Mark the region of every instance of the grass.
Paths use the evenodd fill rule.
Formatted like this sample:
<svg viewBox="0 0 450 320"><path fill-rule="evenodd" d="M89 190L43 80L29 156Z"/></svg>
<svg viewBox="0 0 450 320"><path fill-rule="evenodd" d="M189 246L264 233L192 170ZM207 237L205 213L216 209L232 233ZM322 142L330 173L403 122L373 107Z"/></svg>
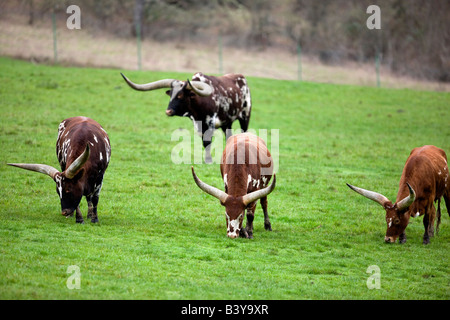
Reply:
<svg viewBox="0 0 450 320"><path fill-rule="evenodd" d="M254 239L227 239L224 210L216 200L199 190L193 182L189 164L173 164L170 153L178 141L171 141L171 134L180 128L189 130L195 140L192 123L186 118L168 118L163 114L169 100L163 92L141 93L128 89L117 70L36 65L0 57L1 74L0 99L0 241L0 299L443 299L450 299L449 280L450 220L444 208L440 232L427 247L422 244L423 227L422 217L413 219L406 231L409 240L404 245L383 243L386 226L382 207L348 190L346 182L378 191L395 200L402 168L411 148L432 143L450 152L450 93L424 92L250 78L253 102L251 129L269 129L268 145L272 148L270 129L279 129L279 166L276 189L269 197L269 211L273 232L264 231L262 210L258 204L254 225ZM109 132L112 148L111 163L106 173L99 204L99 224L78 225L60 215L60 206L54 183L48 176L6 166L6 162L34 162L58 166L55 151L58 123L67 117L85 115L97 120ZM195 164L197 174L208 183L223 188L219 166ZM184 79L190 74L128 71L127 76L138 82L170 77ZM370 265L377 265L381 271L380 289L369 290L366 284L370 275L366 271ZM68 268L71 264L80 267L81 282L79 290L67 288ZM81 209L86 215L87 205L83 199Z"/></svg>

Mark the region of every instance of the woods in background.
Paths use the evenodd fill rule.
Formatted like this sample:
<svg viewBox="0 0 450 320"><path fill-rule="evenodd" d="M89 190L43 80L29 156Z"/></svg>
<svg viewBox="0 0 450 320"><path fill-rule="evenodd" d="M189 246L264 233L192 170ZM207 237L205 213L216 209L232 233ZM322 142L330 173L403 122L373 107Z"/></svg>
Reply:
<svg viewBox="0 0 450 320"><path fill-rule="evenodd" d="M82 9L82 28L95 32L99 29L120 37L136 37L136 25L139 25L141 37L162 41L188 41L198 43L216 43L220 34L225 46L234 46L251 50L263 50L269 47L278 47L295 52L300 45L304 54L319 57L323 63L336 64L346 61L372 62L378 54L382 64L398 74L450 83L450 1L446 0L377 0L285 0L281 1L259 0L116 0L33 0L11 1L2 0L0 4L0 16L11 13L27 15L29 25L48 18L51 13L65 14L66 7L74 3ZM381 9L381 30L369 30L366 26L367 6L377 4Z"/></svg>

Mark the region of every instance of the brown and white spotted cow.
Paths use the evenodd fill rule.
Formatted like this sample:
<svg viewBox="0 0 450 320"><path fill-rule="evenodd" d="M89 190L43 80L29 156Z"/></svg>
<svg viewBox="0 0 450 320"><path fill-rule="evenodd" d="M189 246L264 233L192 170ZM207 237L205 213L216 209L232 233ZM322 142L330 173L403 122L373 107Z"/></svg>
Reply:
<svg viewBox="0 0 450 320"><path fill-rule="evenodd" d="M225 187L225 192L206 184L199 179L192 168L192 172L194 180L199 188L220 200L221 204L225 207L225 211L227 226L227 236L231 238L235 238L239 236L247 238L253 238L253 226L254 214L256 207L256 202L259 198L264 214L264 225L265 229L271 231L271 225L267 210L267 196L274 190L276 182L276 176L273 172L273 161L270 153L267 148L266 143L260 138L250 133L241 133L230 137L227 141L222 157L221 167L221 172ZM247 208L247 223L246 228L242 228L244 213ZM273 174L273 182L268 186L270 180Z"/></svg>
<svg viewBox="0 0 450 320"><path fill-rule="evenodd" d="M427 145L412 150L407 160L401 177L396 201L394 204L387 198L381 194L346 184L354 191L380 204L386 210L386 217L387 229L385 239L387 243L394 243L398 237L401 244L406 242L405 230L409 222L410 217L416 217L424 215L423 223L425 230L423 238L423 244L429 244L429 237L434 235L434 223L436 212L433 202L438 201L436 233L438 232L441 216L440 201L443 196L450 216L450 189L449 172L446 153L441 149L431 145Z"/></svg>
<svg viewBox="0 0 450 320"><path fill-rule="evenodd" d="M167 116L178 116L189 117L192 121L198 133L202 137L203 145L206 150L206 162L212 162L209 148L215 128L221 128L228 138L231 134L232 123L238 119L243 132L247 131L249 124L251 109L251 101L250 90L247 84L246 78L240 74L229 74L219 77L205 75L199 72L193 75L192 80L182 81L171 79L160 80L144 84L135 84L122 74L123 77L129 86L135 90L146 91L164 88L171 89L166 92L170 97L170 101L166 113Z"/></svg>
<svg viewBox="0 0 450 320"><path fill-rule="evenodd" d="M62 121L59 126L56 147L56 151L62 172L51 166L42 164L9 163L9 165L46 174L50 176L56 183L56 190L60 198L61 202L62 215L71 217L76 209L76 223L84 223L84 222L79 206L82 196L85 196L88 204L88 212L87 217L94 223L98 222L97 207L99 196L102 186L104 174L108 166L111 154L111 150L109 138L105 130L95 121L89 118L83 117L73 117Z"/></svg>

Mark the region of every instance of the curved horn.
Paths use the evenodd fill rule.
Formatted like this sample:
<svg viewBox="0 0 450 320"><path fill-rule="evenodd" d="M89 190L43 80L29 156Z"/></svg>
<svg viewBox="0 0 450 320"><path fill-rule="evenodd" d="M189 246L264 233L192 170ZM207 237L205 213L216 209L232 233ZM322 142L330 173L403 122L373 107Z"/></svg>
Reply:
<svg viewBox="0 0 450 320"><path fill-rule="evenodd" d="M199 179L195 173L193 166L191 166L192 172L193 177L198 187L205 192L215 197L221 201L223 203L224 203L228 196L225 192L222 191L203 182Z"/></svg>
<svg viewBox="0 0 450 320"><path fill-rule="evenodd" d="M88 159L89 158L90 152L89 144L87 144L85 149L83 153L66 169L64 173L67 178L71 179L77 174Z"/></svg>
<svg viewBox="0 0 450 320"><path fill-rule="evenodd" d="M400 211L407 209L414 201L416 196L415 192L411 186L410 187L409 183L406 183L409 189L409 195L400 201L396 203L397 210Z"/></svg>
<svg viewBox="0 0 450 320"><path fill-rule="evenodd" d="M267 187L263 189L252 192L244 196L243 197L243 202L246 206L247 205L261 198L266 196L271 193L274 189L276 184L276 176L274 173L273 178L273 180L270 186Z"/></svg>
<svg viewBox="0 0 450 320"><path fill-rule="evenodd" d="M172 79L166 79L148 83L146 84L136 84L134 83L130 80L122 73L121 74L122 76L127 83L130 87L136 90L142 91L146 91L164 88L171 88L171 83L176 80Z"/></svg>
<svg viewBox="0 0 450 320"><path fill-rule="evenodd" d="M59 174L59 170L51 166L42 164L35 164L15 163L8 163L8 165L13 166L32 171L39 172L45 174L49 176L53 179L58 172Z"/></svg>
<svg viewBox="0 0 450 320"><path fill-rule="evenodd" d="M353 190L354 191L366 197L367 198L372 200L378 203L382 206L383 206L383 208L385 203L390 201L388 198L383 195L382 194L367 190L353 186L347 183L347 186Z"/></svg>
<svg viewBox="0 0 450 320"><path fill-rule="evenodd" d="M188 78L187 82L188 84L187 88L192 90L193 91L198 95L204 97L211 95L213 90L211 86L203 82L199 81L190 81Z"/></svg>

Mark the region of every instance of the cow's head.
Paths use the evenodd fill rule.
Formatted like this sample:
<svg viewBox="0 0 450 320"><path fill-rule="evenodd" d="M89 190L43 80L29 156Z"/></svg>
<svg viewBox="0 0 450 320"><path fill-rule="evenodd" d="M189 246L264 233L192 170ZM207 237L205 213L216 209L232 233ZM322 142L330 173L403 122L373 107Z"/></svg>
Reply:
<svg viewBox="0 0 450 320"><path fill-rule="evenodd" d="M146 84L135 84L124 75L120 73L129 86L135 90L144 91L148 91L157 89L168 88L166 92L170 97L170 101L167 109L166 110L166 115L171 116L184 116L189 110L191 99L197 95L203 97L211 95L213 91L212 87L205 83L200 81L183 81L171 79L166 79L148 83Z"/></svg>
<svg viewBox="0 0 450 320"><path fill-rule="evenodd" d="M52 166L41 164L7 163L9 165L21 168L46 174L54 180L56 184L56 189L61 201L61 213L65 216L71 216L78 206L83 195L83 188L80 179L84 165L89 158L90 152L89 145L86 145L84 152L76 159L72 163L65 171L61 172Z"/></svg>
<svg viewBox="0 0 450 320"><path fill-rule="evenodd" d="M225 206L225 211L227 226L227 236L231 238L235 238L239 236L242 229L242 224L247 206L257 200L268 195L275 189L276 179L275 173L273 181L270 186L250 193L243 196L235 197L228 194L220 190L201 181L195 173L193 167L191 167L194 180L199 188L205 192L219 199L222 205Z"/></svg>
<svg viewBox="0 0 450 320"><path fill-rule="evenodd" d="M408 209L414 201L416 196L415 192L408 182L407 184L409 191L409 195L397 202L393 204L388 198L381 194L360 188L347 184L352 190L380 204L386 210L386 217L387 229L385 237L385 242L390 243L394 243L401 234L403 234L408 224L410 216Z"/></svg>

